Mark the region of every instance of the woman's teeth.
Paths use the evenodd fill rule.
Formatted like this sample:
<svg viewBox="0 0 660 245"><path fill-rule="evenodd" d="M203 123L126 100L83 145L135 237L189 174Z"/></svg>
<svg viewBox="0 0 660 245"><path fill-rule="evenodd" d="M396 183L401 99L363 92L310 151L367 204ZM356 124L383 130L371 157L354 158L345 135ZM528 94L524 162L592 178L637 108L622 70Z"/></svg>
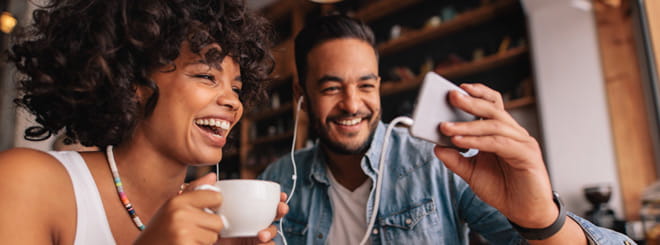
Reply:
<svg viewBox="0 0 660 245"><path fill-rule="evenodd" d="M338 124L346 126L352 126L357 124L361 122L363 120L360 118L355 118L357 119L345 120L340 120L336 121Z"/></svg>
<svg viewBox="0 0 660 245"><path fill-rule="evenodd" d="M210 129L216 134L220 135L221 131L225 131L229 130L231 123L228 121L217 119L198 119L194 122L199 126L206 127Z"/></svg>

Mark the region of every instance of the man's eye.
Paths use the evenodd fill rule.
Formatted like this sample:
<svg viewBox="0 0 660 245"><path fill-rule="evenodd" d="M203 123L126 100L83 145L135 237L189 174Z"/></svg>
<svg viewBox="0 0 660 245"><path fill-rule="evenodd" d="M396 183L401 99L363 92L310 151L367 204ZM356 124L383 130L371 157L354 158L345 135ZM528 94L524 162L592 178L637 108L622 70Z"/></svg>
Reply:
<svg viewBox="0 0 660 245"><path fill-rule="evenodd" d="M376 87L372 84L364 84L360 85L360 88L372 88Z"/></svg>
<svg viewBox="0 0 660 245"><path fill-rule="evenodd" d="M330 93L335 92L339 90L339 87L329 87L322 89L321 92L324 93Z"/></svg>

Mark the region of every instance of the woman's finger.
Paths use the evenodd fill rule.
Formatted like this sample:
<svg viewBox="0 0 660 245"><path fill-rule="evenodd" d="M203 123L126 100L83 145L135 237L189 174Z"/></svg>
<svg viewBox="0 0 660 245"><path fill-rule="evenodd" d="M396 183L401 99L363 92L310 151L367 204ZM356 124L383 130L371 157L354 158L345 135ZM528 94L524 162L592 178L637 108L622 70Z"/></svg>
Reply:
<svg viewBox="0 0 660 245"><path fill-rule="evenodd" d="M191 237L196 240L198 244L215 244L218 240L219 238L218 233L213 232L209 231L199 230L198 232L194 232L194 234L191 234Z"/></svg>
<svg viewBox="0 0 660 245"><path fill-rule="evenodd" d="M259 242L265 243L273 240L277 234L277 229L274 225L270 225L269 227L265 229L258 232L257 237Z"/></svg>
<svg viewBox="0 0 660 245"><path fill-rule="evenodd" d="M217 177L215 173L209 173L205 175L185 185L185 186L182 192L184 193L187 192L192 191L198 186L206 184L211 185L215 184Z"/></svg>
<svg viewBox="0 0 660 245"><path fill-rule="evenodd" d="M196 226L209 231L217 235L224 227L222 220L217 214L209 213L205 212L201 210L196 210L193 212L185 214L187 219L195 221Z"/></svg>
<svg viewBox="0 0 660 245"><path fill-rule="evenodd" d="M288 213L289 209L288 205L286 203L287 198L287 194L283 192L281 192L280 199L280 203L278 204L276 217L275 220L278 220Z"/></svg>
<svg viewBox="0 0 660 245"><path fill-rule="evenodd" d="M289 207L286 203L282 202L278 203L277 212L275 220L278 220L285 216L288 212L289 211Z"/></svg>
<svg viewBox="0 0 660 245"><path fill-rule="evenodd" d="M179 205L184 206L190 206L201 210L205 208L216 210L221 206L223 201L223 197L221 193L215 191L209 190L198 190L196 191L185 192L184 194L174 197L172 201Z"/></svg>

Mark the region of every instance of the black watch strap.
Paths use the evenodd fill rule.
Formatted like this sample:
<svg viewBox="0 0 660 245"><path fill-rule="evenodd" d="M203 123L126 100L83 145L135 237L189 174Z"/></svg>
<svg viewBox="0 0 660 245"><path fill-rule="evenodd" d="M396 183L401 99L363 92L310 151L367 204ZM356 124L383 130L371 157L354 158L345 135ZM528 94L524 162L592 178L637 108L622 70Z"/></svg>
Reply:
<svg viewBox="0 0 660 245"><path fill-rule="evenodd" d="M559 209L559 214L556 220L550 226L543 228L528 228L522 227L509 220L509 222L513 227L516 230L527 240L543 240L548 238L557 233L563 226L565 222L567 214L564 206L559 197L558 193L553 192L553 200Z"/></svg>

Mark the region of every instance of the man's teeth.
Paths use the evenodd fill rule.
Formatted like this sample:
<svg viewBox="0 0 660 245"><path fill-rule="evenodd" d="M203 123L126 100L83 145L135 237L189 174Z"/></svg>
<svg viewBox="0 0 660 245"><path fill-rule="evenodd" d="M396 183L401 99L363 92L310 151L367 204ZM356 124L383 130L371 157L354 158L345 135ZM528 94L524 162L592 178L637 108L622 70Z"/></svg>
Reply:
<svg viewBox="0 0 660 245"><path fill-rule="evenodd" d="M336 121L337 123L341 125L350 126L355 125L361 122L363 120L360 118L355 118L357 119L345 120L340 120Z"/></svg>
<svg viewBox="0 0 660 245"><path fill-rule="evenodd" d="M230 126L230 122L224 120L216 119L198 119L194 122L198 125L202 126L206 126L217 127L223 130L229 130Z"/></svg>

